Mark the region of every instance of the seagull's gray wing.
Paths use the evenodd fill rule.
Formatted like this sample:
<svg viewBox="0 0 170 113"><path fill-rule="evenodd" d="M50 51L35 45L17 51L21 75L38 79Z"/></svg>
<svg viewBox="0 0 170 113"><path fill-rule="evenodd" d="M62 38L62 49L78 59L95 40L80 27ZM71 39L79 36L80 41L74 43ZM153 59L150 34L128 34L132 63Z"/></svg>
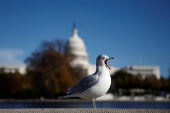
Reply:
<svg viewBox="0 0 170 113"><path fill-rule="evenodd" d="M75 85L69 88L67 94L80 93L81 93L85 90L91 87L97 83L98 81L98 75L90 75L88 76L87 76L83 78Z"/></svg>

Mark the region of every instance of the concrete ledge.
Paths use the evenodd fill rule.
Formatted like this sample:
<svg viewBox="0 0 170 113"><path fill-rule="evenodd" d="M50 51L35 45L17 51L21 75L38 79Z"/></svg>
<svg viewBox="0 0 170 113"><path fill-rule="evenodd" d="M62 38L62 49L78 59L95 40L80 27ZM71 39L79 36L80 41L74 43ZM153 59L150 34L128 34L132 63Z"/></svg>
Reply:
<svg viewBox="0 0 170 113"><path fill-rule="evenodd" d="M0 113L170 113L170 109L102 109L100 108L101 109L96 108L98 109L88 108L71 108L59 109L51 108L53 109L47 108L43 109L0 109Z"/></svg>

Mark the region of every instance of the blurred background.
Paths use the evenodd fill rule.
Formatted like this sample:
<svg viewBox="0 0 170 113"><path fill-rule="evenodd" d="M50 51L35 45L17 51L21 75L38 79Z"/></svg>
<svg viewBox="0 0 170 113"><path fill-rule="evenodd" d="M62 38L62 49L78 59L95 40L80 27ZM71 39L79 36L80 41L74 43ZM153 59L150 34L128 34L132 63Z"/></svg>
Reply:
<svg viewBox="0 0 170 113"><path fill-rule="evenodd" d="M170 1L168 0L157 1L151 0L128 0L130 1L110 0L106 1L102 0L86 0L82 1L76 0L64 0L60 1L56 0L43 1L39 0L1 0L0 3L0 100L18 100L25 99L40 100L52 100L58 98L56 97L66 92L68 88L78 82L82 77L93 74L95 71L95 64L97 56L101 54L105 54L116 59L108 61L108 63L111 68L110 72L112 79L112 84L107 94L97 99L100 101L170 101L170 44Z"/></svg>

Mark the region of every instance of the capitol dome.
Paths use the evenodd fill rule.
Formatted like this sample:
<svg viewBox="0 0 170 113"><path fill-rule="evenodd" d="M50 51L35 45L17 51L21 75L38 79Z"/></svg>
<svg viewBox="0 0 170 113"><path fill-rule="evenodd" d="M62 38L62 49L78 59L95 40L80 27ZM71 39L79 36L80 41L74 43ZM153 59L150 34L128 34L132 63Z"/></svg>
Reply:
<svg viewBox="0 0 170 113"><path fill-rule="evenodd" d="M78 31L75 27L73 30L73 34L72 35L69 39L65 47L65 54L68 59L70 62L72 66L80 66L78 65L84 66L89 64L88 61L88 54L87 54L85 45L83 40L79 37L77 33L78 33Z"/></svg>

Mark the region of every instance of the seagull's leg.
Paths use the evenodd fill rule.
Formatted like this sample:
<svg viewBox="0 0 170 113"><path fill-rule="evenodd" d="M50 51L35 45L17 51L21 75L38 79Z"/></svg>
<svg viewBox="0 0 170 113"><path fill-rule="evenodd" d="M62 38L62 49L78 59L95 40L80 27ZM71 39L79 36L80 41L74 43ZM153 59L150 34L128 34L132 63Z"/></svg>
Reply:
<svg viewBox="0 0 170 113"><path fill-rule="evenodd" d="M96 108L95 101L96 100L92 98L93 106L93 108Z"/></svg>
<svg viewBox="0 0 170 113"><path fill-rule="evenodd" d="M93 99L93 105L94 103L93 108L96 108L95 101L95 99Z"/></svg>

